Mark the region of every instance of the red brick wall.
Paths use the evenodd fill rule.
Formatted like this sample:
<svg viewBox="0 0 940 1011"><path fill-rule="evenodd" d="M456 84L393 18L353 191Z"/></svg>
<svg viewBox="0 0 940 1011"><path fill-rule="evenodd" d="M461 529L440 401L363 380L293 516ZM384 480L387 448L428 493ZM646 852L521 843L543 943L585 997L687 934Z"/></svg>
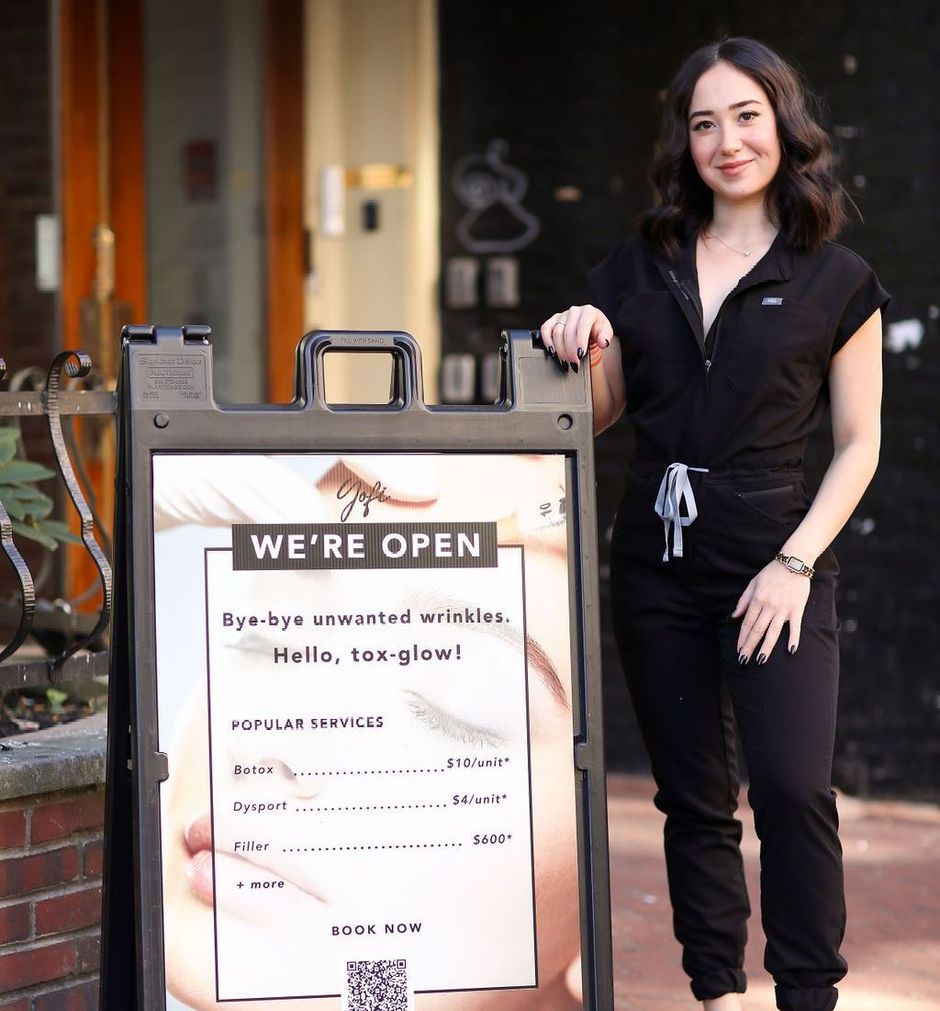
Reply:
<svg viewBox="0 0 940 1011"><path fill-rule="evenodd" d="M0 803L0 1011L97 1011L103 843L104 787L17 799Z"/></svg>

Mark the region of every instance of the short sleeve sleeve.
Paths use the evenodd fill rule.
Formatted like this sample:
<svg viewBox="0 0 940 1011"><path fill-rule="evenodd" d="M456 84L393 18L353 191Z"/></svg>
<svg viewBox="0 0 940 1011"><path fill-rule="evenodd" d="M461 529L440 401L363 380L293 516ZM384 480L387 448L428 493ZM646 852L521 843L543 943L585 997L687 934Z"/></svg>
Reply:
<svg viewBox="0 0 940 1011"><path fill-rule="evenodd" d="M890 294L884 289L872 268L862 258L857 258L857 269L853 274L851 295L845 305L836 328L831 355L835 355L848 341L865 321L877 310L884 309L891 299Z"/></svg>
<svg viewBox="0 0 940 1011"><path fill-rule="evenodd" d="M630 273L627 262L629 240L617 247L603 260L591 269L587 274L591 303L603 312L613 326L620 306L623 301L630 282Z"/></svg>

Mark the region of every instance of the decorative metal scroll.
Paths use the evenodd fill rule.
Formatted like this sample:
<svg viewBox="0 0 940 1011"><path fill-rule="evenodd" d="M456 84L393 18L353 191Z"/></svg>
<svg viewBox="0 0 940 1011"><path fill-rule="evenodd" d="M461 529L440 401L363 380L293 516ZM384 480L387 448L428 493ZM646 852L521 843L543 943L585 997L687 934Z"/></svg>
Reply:
<svg viewBox="0 0 940 1011"><path fill-rule="evenodd" d="M55 660L57 665L102 634L109 623L112 604L112 575L110 566L94 534L94 519L73 469L62 428L59 401L60 386L63 370L71 378L85 377L91 370L92 364L90 357L84 351L63 351L57 355L49 369L45 394L46 414L52 443L60 470L71 499L81 521L81 537L98 570L103 594L103 601L96 624L89 634L72 642Z"/></svg>
<svg viewBox="0 0 940 1011"><path fill-rule="evenodd" d="M11 656L23 644L31 629L36 605L35 590L32 576L26 563L13 541L13 528L11 518L0 500L0 545L14 569L20 588L22 603L19 625L11 640L0 652L0 662ZM0 381L4 378L6 371L5 361L0 358Z"/></svg>
<svg viewBox="0 0 940 1011"><path fill-rule="evenodd" d="M7 392L0 391L0 417L9 418L17 428L21 417L45 416L58 467L81 522L81 540L95 563L103 595L103 602L93 626L89 629L90 620L78 622L75 615L66 622L66 646L55 656L40 658L17 654L34 628L37 608L37 583L15 543L12 519L0 501L0 547L14 569L21 597L17 627L8 643L0 645L0 688L38 684L96 676L107 673L107 653L101 650L76 656L78 652L99 641L109 622L112 608L112 577L109 562L96 537L95 528L101 522L89 506L77 476L69 447L75 455L75 443L63 432L62 415L113 416L116 402L114 391L96 390L71 391L63 388L63 378L78 379L87 377L91 369L90 357L82 351L62 351L53 361L45 377L45 390L42 386L43 371L35 367L19 370L11 378ZM0 381L6 376L5 363L0 358ZM44 557L39 582L50 565ZM78 469L84 473L79 459Z"/></svg>

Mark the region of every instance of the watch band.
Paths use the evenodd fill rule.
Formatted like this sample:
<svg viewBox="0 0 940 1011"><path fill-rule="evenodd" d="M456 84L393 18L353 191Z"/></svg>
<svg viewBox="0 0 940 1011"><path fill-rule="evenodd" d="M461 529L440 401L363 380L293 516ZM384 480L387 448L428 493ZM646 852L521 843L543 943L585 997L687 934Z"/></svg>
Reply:
<svg viewBox="0 0 940 1011"><path fill-rule="evenodd" d="M786 566L792 572L804 575L811 579L815 573L814 568L795 556L789 556L785 555L781 552L777 552L774 558Z"/></svg>

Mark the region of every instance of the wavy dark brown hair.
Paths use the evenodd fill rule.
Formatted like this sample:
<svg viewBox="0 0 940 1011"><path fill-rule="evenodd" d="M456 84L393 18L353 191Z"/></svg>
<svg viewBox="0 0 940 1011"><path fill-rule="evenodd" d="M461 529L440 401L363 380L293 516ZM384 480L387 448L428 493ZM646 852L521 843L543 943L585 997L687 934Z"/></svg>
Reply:
<svg viewBox="0 0 940 1011"><path fill-rule="evenodd" d="M846 222L846 193L833 174L831 139L813 115L818 103L797 71L766 45L749 37L729 37L699 48L686 59L672 82L665 98L662 125L649 176L656 195L656 205L641 215L639 226L644 237L672 258L682 242L709 223L712 213L712 193L698 174L690 153L688 116L693 91L700 76L720 61L731 65L759 84L769 97L774 110L781 151L781 164L765 195L766 210L787 241L798 249L813 251L838 234Z"/></svg>

